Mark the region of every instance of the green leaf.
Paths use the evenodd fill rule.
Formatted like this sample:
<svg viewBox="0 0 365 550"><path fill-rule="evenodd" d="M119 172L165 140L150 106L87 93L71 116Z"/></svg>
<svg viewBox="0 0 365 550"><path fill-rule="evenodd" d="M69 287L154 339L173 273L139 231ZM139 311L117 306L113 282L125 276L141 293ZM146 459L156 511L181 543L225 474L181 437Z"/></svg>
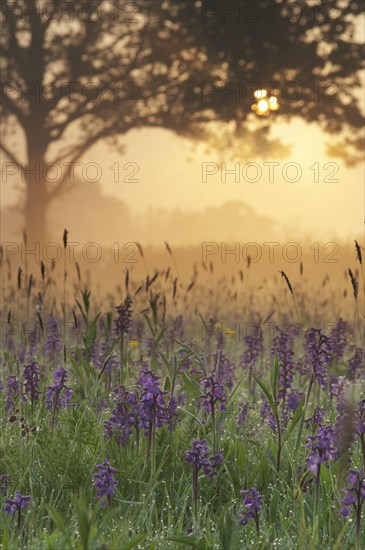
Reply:
<svg viewBox="0 0 365 550"><path fill-rule="evenodd" d="M222 550L231 550L232 546L232 536L234 529L234 521L231 515L227 509L223 509L220 515L218 522L218 529L220 540Z"/></svg>
<svg viewBox="0 0 365 550"><path fill-rule="evenodd" d="M153 320L156 327L157 324L158 317L157 314L157 306L158 296L153 296L150 300L150 305L152 312Z"/></svg>
<svg viewBox="0 0 365 550"><path fill-rule="evenodd" d="M273 411L273 412L278 410L274 402L273 396L271 394L264 382L263 382L254 375L253 376L253 377L257 384L258 384L265 395Z"/></svg>
<svg viewBox="0 0 365 550"><path fill-rule="evenodd" d="M267 447L266 445L262 447L267 458L269 462L269 463L273 468L276 472L276 458L274 454L272 449L268 446ZM260 466L258 469L259 472L260 468Z"/></svg>
<svg viewBox="0 0 365 550"><path fill-rule="evenodd" d="M175 340L176 343L181 346L182 350L188 352L193 356L195 357L198 362L199 366L201 367L202 371L205 376L207 375L205 367L204 362L200 356L189 346L180 342L177 340ZM188 359L185 356L184 360ZM182 351L181 350L177 350L180 351Z"/></svg>
<svg viewBox="0 0 365 550"><path fill-rule="evenodd" d="M170 392L171 388L171 381L169 377L170 376L166 376L164 384L164 390L165 390L169 392Z"/></svg>
<svg viewBox="0 0 365 550"><path fill-rule="evenodd" d="M49 505L46 506L46 507L49 514L60 531L64 534L66 534L67 530L67 529L59 512L53 507Z"/></svg>
<svg viewBox="0 0 365 550"><path fill-rule="evenodd" d="M83 550L88 550L89 540L90 536L90 532L92 524L85 505L82 501L75 501L75 506L81 542Z"/></svg>
<svg viewBox="0 0 365 550"><path fill-rule="evenodd" d="M237 461L238 467L240 471L243 471L245 466L246 454L245 446L241 440L237 440L236 444L236 448L235 452Z"/></svg>
<svg viewBox="0 0 365 550"><path fill-rule="evenodd" d="M7 526L5 524L4 529L1 539L1 548L4 550L8 550L9 546L9 539Z"/></svg>
<svg viewBox="0 0 365 550"><path fill-rule="evenodd" d="M319 519L318 515L314 518L314 522L312 530L312 536L310 542L310 547L309 545L310 550L314 550L318 549L319 544Z"/></svg>
<svg viewBox="0 0 365 550"><path fill-rule="evenodd" d="M226 467L236 494L236 497L239 497L240 493L241 485L241 481L236 467L229 461L226 462Z"/></svg>
<svg viewBox="0 0 365 550"><path fill-rule="evenodd" d="M302 409L300 417L300 422L296 440L296 445L295 449L297 452L299 448L301 443L303 428L305 419L305 415L306 407L303 406Z"/></svg>
<svg viewBox="0 0 365 550"><path fill-rule="evenodd" d="M70 533L69 533L67 528L58 510L50 505L46 505L46 508L50 516L59 530L65 538L66 542L68 543L70 548L73 546Z"/></svg>
<svg viewBox="0 0 365 550"><path fill-rule="evenodd" d="M179 363L180 365L194 356L194 354L191 350L190 352L186 347L182 348L179 348L176 350L176 354L180 354L183 350L186 353L180 361ZM176 340L174 341L177 343L178 343Z"/></svg>
<svg viewBox="0 0 365 550"><path fill-rule="evenodd" d="M269 508L270 522L271 520L272 524L276 524L277 522L278 506L279 496L279 492L275 491L271 499L270 505Z"/></svg>
<svg viewBox="0 0 365 550"><path fill-rule="evenodd" d="M155 345L157 349L157 347L163 337L165 332L165 328L162 328L160 332L155 341Z"/></svg>
<svg viewBox="0 0 365 550"><path fill-rule="evenodd" d="M96 381L96 374L92 364L85 360L80 349L77 346L75 351L76 355L76 359L71 356L69 356L71 363L78 378L82 381L84 385L84 390L86 387L85 385L88 380Z"/></svg>
<svg viewBox="0 0 365 550"><path fill-rule="evenodd" d="M149 318L146 314L143 314L144 317L147 323L151 333L154 339L155 332L153 327L152 326L151 322Z"/></svg>
<svg viewBox="0 0 365 550"><path fill-rule="evenodd" d="M147 535L145 534L140 534L135 537L124 546L120 549L123 550L130 550L134 548L140 544L140 543L146 539Z"/></svg>
<svg viewBox="0 0 365 550"><path fill-rule="evenodd" d="M179 409L179 411L188 416L194 419L200 426L203 430L205 430L204 426L201 422L193 413L186 409L180 406Z"/></svg>
<svg viewBox="0 0 365 550"><path fill-rule="evenodd" d="M303 401L302 401L295 411L292 419L290 424L287 428L285 432L285 438L283 444L284 445L288 439L289 439L295 428L301 418L303 411Z"/></svg>
<svg viewBox="0 0 365 550"><path fill-rule="evenodd" d="M103 365L98 374L98 375L97 379L100 380L100 378L101 378L112 355L115 347L116 347L117 341L115 341L109 350L109 351L103 362Z"/></svg>
<svg viewBox="0 0 365 550"><path fill-rule="evenodd" d="M186 373L184 371L182 374L184 385L189 394L198 399L201 394L201 388L198 382L193 378Z"/></svg>
<svg viewBox="0 0 365 550"><path fill-rule="evenodd" d="M271 374L271 386L273 398L276 404L278 392L279 366L279 362L277 354L274 360L272 369Z"/></svg>
<svg viewBox="0 0 365 550"><path fill-rule="evenodd" d="M346 522L345 522L343 527L340 532L336 541L333 547L333 550L339 550L344 547L343 540L344 537L348 528L348 526Z"/></svg>
<svg viewBox="0 0 365 550"><path fill-rule="evenodd" d="M157 360L155 356L154 355L151 359L151 366L152 370L157 370L158 368L158 364Z"/></svg>
<svg viewBox="0 0 365 550"><path fill-rule="evenodd" d="M87 315L86 315L82 306L78 300L76 300L76 302L79 308L84 321L85 325L87 325L88 321Z"/></svg>
<svg viewBox="0 0 365 550"><path fill-rule="evenodd" d="M113 317L113 313L110 311L106 313L106 322L108 333L109 333L112 327Z"/></svg>
<svg viewBox="0 0 365 550"><path fill-rule="evenodd" d="M171 376L171 366L169 361L165 353L160 351L159 350L159 354L164 364L168 370Z"/></svg>
<svg viewBox="0 0 365 550"><path fill-rule="evenodd" d="M227 405L230 402L237 391L243 380L246 375L245 373L244 373L239 380L232 391L227 400Z"/></svg>

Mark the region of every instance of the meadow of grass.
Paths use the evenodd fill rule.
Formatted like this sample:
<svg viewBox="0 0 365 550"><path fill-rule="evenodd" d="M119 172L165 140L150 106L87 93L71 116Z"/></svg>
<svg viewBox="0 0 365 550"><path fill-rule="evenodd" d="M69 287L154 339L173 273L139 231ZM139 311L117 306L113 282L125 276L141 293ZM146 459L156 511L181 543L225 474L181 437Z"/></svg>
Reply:
<svg viewBox="0 0 365 550"><path fill-rule="evenodd" d="M247 293L248 271L232 279L204 279L195 271L191 284L181 285L171 252L171 268L136 279L125 269L122 285L103 299L80 278L71 283L65 266L55 286L52 272L42 265L32 276L26 266L3 277L1 313L2 333L0 383L0 549L14 549L203 549L279 548L284 549L359 549L365 547L364 511L365 491L365 394L362 254L359 246L350 276L345 280L348 308L341 307L344 290L325 283L317 291L285 276L267 282L268 290L264 297L258 290Z"/></svg>

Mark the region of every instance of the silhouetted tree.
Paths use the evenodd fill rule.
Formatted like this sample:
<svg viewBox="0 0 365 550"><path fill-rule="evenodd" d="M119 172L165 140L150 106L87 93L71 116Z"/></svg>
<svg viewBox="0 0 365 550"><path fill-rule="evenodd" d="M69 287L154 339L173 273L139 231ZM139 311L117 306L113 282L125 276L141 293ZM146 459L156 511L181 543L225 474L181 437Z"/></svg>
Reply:
<svg viewBox="0 0 365 550"><path fill-rule="evenodd" d="M352 157L361 146L362 116L358 96L360 86L359 71L363 65L363 47L354 39L355 17L365 10L365 3L346 0L331 2L244 1L160 0L101 0L89 1L3 0L1 52L3 137L1 148L7 160L17 167L25 183L25 224L30 240L45 238L47 209L51 201L68 189L70 170L63 163L76 163L88 149L102 139L118 147L120 137L132 129L144 127L162 127L181 135L210 142L215 146L228 147L237 143L243 155L274 155L284 152L283 146L269 139L269 118L257 116L252 109L254 88L275 88L281 106L273 115L282 121L297 116L309 122L315 122L332 135L337 133L343 141L340 152L350 145ZM62 176L52 183L45 169L50 161L63 167ZM11 133L19 141L19 127L25 140L24 165L18 143L11 143ZM332 152L339 153L338 147L332 143Z"/></svg>

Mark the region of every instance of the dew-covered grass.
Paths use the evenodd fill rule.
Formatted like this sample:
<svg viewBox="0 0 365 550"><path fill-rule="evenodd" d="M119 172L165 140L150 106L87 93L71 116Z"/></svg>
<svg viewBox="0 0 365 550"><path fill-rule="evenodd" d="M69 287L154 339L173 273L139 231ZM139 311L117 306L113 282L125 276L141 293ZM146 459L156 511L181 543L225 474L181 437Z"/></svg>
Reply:
<svg viewBox="0 0 365 550"><path fill-rule="evenodd" d="M353 504L347 517L340 513L349 470L365 468L365 404L363 419L361 401L365 396L363 324L359 290L353 305L340 313L334 289L328 290L328 306L314 305L311 290L295 280L290 289L282 277L265 296L238 289L228 280L195 281L195 286L178 284L172 270L137 281L128 273L122 287L102 300L95 291L87 292L82 280L72 286L67 279L64 289L48 283L52 275L36 276L30 289L27 274L9 283L2 306L0 465L1 486L0 541L1 549L190 549L345 549L365 547L364 510L359 525ZM220 451L222 460L207 474L202 466L196 472L186 458L194 439L206 442L208 463ZM107 458L114 469L115 486L108 498L98 498L92 475ZM242 525L243 491L255 487L263 496L256 518ZM5 511L6 498L12 500L16 491L31 497L30 503L13 516ZM33 377L24 368L30 365ZM325 428L329 435L323 444Z"/></svg>

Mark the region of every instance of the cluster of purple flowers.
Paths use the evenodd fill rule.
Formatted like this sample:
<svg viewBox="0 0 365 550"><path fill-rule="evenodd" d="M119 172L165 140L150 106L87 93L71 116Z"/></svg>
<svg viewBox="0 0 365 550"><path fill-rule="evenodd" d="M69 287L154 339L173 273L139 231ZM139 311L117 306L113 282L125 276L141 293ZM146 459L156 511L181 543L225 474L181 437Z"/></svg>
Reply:
<svg viewBox="0 0 365 550"><path fill-rule="evenodd" d="M220 351L218 360L218 352L213 354L213 360L215 364L219 359L219 365L217 375L216 374L217 381L226 386L230 389L232 389L234 383L235 377L235 365L233 361L232 361L225 355Z"/></svg>
<svg viewBox="0 0 365 550"><path fill-rule="evenodd" d="M16 513L20 514L22 510L27 508L31 500L31 497L23 495L18 491L16 491L13 499L7 498L5 502L5 512L12 516Z"/></svg>
<svg viewBox="0 0 365 550"><path fill-rule="evenodd" d="M310 449L307 461L307 468L315 475L319 476L320 468L321 464L326 464L337 459L338 454L334 444L335 440L335 431L331 425L325 425L318 428L317 435L311 436L307 436L307 442L306 447Z"/></svg>
<svg viewBox="0 0 365 550"><path fill-rule="evenodd" d="M23 374L24 378L24 393L26 398L29 397L32 407L36 401L38 401L40 392L39 390L40 374L39 364L35 361L31 361L31 363L24 366L24 370Z"/></svg>
<svg viewBox="0 0 365 550"><path fill-rule="evenodd" d="M192 465L192 472L193 490L192 494L193 500L193 507L195 514L197 513L198 499L198 483L199 471L202 470L204 474L212 479L216 477L223 460L223 451L221 451L215 455L209 457L210 451L206 440L201 440L193 439L191 449L185 452L185 461Z"/></svg>
<svg viewBox="0 0 365 550"><path fill-rule="evenodd" d="M210 471L209 448L207 444L207 440L201 440L193 439L192 444L192 449L185 451L185 461L192 464L196 470L202 469L205 474L209 475Z"/></svg>
<svg viewBox="0 0 365 550"><path fill-rule="evenodd" d="M36 357L37 351L37 346L39 339L39 333L38 335L37 329L35 329L31 331L30 332L27 339L28 353L28 357L32 360Z"/></svg>
<svg viewBox="0 0 365 550"><path fill-rule="evenodd" d="M129 295L128 295L122 304L116 307L117 312L117 316L115 324L116 331L118 335L124 335L129 333L130 328L131 324L132 312L132 300Z"/></svg>
<svg viewBox="0 0 365 550"><path fill-rule="evenodd" d="M8 352L15 353L17 346L14 337L15 332L12 324L10 323L6 325L5 325L4 329L3 340L2 344L4 349L8 351Z"/></svg>
<svg viewBox="0 0 365 550"><path fill-rule="evenodd" d="M333 355L334 344L331 338L323 334L322 330L312 328L307 331L305 337L306 351L308 356L312 372L312 376L314 380L318 381L321 386L325 387L327 383L327 367L331 360Z"/></svg>
<svg viewBox="0 0 365 550"><path fill-rule="evenodd" d="M193 465L194 471L196 475L200 469L204 474L212 479L215 478L220 468L223 461L223 451L220 451L214 455L210 456L210 450L206 440L201 440L193 439L192 444L192 449L185 451L185 461Z"/></svg>
<svg viewBox="0 0 365 550"><path fill-rule="evenodd" d="M210 457L210 469L209 478L213 480L217 475L223 462L223 450L220 450L215 454Z"/></svg>
<svg viewBox="0 0 365 550"><path fill-rule="evenodd" d="M115 492L115 488L118 484L118 481L114 478L114 474L118 471L112 467L107 459L102 463L96 465L96 473L93 474L92 477L94 481L93 486L96 490L97 498L101 499L101 504L104 508L107 503L111 504L111 497Z"/></svg>
<svg viewBox="0 0 365 550"><path fill-rule="evenodd" d="M21 390L21 386L15 375L9 375L6 380L5 397L5 410L9 413L14 413L18 407Z"/></svg>
<svg viewBox="0 0 365 550"><path fill-rule="evenodd" d="M246 348L243 354L242 360L242 364L244 368L251 368L256 365L259 359L263 352L263 336L262 331L258 329L255 334L251 335L246 335L244 338L244 343L246 344Z"/></svg>
<svg viewBox="0 0 365 550"><path fill-rule="evenodd" d="M284 427L287 425L289 420L290 420L302 401L305 393L293 388L286 394L286 400L285 405L283 409L282 416L282 420Z"/></svg>
<svg viewBox="0 0 365 550"><path fill-rule="evenodd" d="M357 346L354 346L353 353L351 357L348 362L349 368L348 367L350 378L353 380L355 380L359 373L363 373L364 369L365 359L365 350Z"/></svg>
<svg viewBox="0 0 365 550"><path fill-rule="evenodd" d="M12 375L9 375L6 380L5 395L5 410L9 413L14 413L19 407L19 400L23 403L27 402L29 400L33 407L35 401L39 401L40 390L39 392L40 374L39 364L35 361L31 361L29 365L24 365L23 369L23 378L24 382L18 380L16 376Z"/></svg>
<svg viewBox="0 0 365 550"><path fill-rule="evenodd" d="M139 391L128 392L125 387L121 386L113 390L113 405L112 414L110 418L104 422L104 430L109 437L115 436L120 445L125 445L134 428L136 433L136 439L138 444L140 430L144 430L145 435L149 435L152 429L158 428L167 425L171 430L174 426L178 417L176 399L170 394L166 390L162 390L159 383L159 377L151 370L143 367L140 377L136 383L139 387Z"/></svg>
<svg viewBox="0 0 365 550"><path fill-rule="evenodd" d="M57 358L62 348L62 343L61 338L59 333L58 322L54 317L50 317L47 321L47 327L46 331L47 337L44 347L44 349L47 359L52 360Z"/></svg>
<svg viewBox="0 0 365 550"><path fill-rule="evenodd" d="M131 435L134 427L136 431L136 440L139 441L140 423L140 404L136 393L127 391L123 385L113 390L113 407L111 417L104 422L104 432L110 437L115 437L118 444L125 446L126 444L128 436Z"/></svg>
<svg viewBox="0 0 365 550"><path fill-rule="evenodd" d="M206 412L214 414L218 406L218 410L223 411L226 409L225 404L226 400L224 392L224 386L213 376L203 378L204 385L203 389L203 393L200 397L202 400L202 405Z"/></svg>
<svg viewBox="0 0 365 550"><path fill-rule="evenodd" d="M141 389L140 412L141 425L147 435L152 426L161 427L166 424L172 430L178 416L176 399L165 390L162 390L159 383L159 377L151 369L143 368L138 383Z"/></svg>
<svg viewBox="0 0 365 550"><path fill-rule="evenodd" d="M345 376L338 376L330 375L329 379L330 383L330 397L341 401L345 399L349 388L349 382Z"/></svg>
<svg viewBox="0 0 365 550"><path fill-rule="evenodd" d="M348 323L341 318L340 317L336 324L331 333L331 339L333 343L333 356L338 362L342 358L346 350L348 339L348 329L349 331Z"/></svg>
<svg viewBox="0 0 365 550"><path fill-rule="evenodd" d="M351 512L351 506L355 510L356 514L361 517L361 513L362 507L365 501L365 479L364 474L362 469L358 470L351 469L347 478L348 486L343 490L344 496L341 502L342 506L340 513L343 517L348 517Z"/></svg>
<svg viewBox="0 0 365 550"><path fill-rule="evenodd" d="M294 376L294 352L293 347L294 339L288 332L282 331L278 328L279 333L280 334L273 339L272 353L278 357L280 367L278 385L279 389L278 394L278 398L285 400L287 392L291 388Z"/></svg>
<svg viewBox="0 0 365 550"><path fill-rule="evenodd" d="M261 502L264 498L254 486L252 489L246 490L241 491L241 496L245 497L243 501L244 509L239 512L242 517L239 522L242 525L246 525L250 520L254 520L256 525L257 531L259 531L259 513L261 506Z"/></svg>
<svg viewBox="0 0 365 550"><path fill-rule="evenodd" d="M322 425L325 417L326 413L325 409L317 406L315 408L312 416L305 419L306 430L307 428L308 430L311 426L313 429Z"/></svg>
<svg viewBox="0 0 365 550"><path fill-rule="evenodd" d="M55 370L54 375L54 382L52 386L47 386L46 399L46 405L48 409L53 410L64 408L67 406L72 396L72 388L68 387L66 384L68 377L69 372L65 368L61 366Z"/></svg>

